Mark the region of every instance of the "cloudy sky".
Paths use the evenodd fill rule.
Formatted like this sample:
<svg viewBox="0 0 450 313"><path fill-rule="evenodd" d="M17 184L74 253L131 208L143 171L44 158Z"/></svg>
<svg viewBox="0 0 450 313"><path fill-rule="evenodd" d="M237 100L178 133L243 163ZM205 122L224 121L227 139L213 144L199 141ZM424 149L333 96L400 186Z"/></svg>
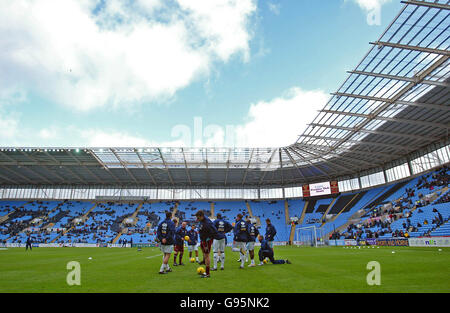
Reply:
<svg viewBox="0 0 450 313"><path fill-rule="evenodd" d="M369 49L369 42L377 39L401 8L400 1L392 0L116 0L1 0L0 5L0 146L46 147L205 146L274 147L292 144L329 99L329 93L335 91L345 79L347 70L353 69Z"/></svg>

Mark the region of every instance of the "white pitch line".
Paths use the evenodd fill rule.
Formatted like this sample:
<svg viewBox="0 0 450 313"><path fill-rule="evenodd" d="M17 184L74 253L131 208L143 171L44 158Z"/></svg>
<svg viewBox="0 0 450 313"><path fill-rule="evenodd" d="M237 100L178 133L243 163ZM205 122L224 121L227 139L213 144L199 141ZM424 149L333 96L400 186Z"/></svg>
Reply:
<svg viewBox="0 0 450 313"><path fill-rule="evenodd" d="M146 257L148 259L160 256L164 255L162 254L160 254L158 255Z"/></svg>

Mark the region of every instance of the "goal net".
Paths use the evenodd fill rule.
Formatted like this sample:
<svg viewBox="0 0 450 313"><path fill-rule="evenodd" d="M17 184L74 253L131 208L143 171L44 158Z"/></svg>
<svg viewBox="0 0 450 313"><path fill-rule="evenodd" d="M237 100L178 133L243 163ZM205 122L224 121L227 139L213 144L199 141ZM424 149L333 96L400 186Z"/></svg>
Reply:
<svg viewBox="0 0 450 313"><path fill-rule="evenodd" d="M312 247L316 247L324 245L323 239L323 235L322 233L323 231L315 226L308 226L304 227L298 228L296 230L295 240L294 244L297 246Z"/></svg>

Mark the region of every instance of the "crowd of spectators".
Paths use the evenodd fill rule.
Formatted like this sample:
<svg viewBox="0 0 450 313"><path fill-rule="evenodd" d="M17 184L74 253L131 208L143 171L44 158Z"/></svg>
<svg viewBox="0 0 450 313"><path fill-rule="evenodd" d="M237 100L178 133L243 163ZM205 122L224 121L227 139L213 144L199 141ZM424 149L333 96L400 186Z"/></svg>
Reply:
<svg viewBox="0 0 450 313"><path fill-rule="evenodd" d="M405 192L401 198L390 203L384 203L374 208L371 208L364 216L369 218L357 224L350 224L343 233L334 232L330 235L329 239L353 239L360 240L365 233L365 238L378 238L390 233L392 237L399 237L408 238L410 233L418 231L423 225L419 222L415 225L412 224L410 218L413 214L419 214L424 212L419 208L432 204L432 200L428 195L433 193L438 188L448 186L448 176L449 167L446 166L433 173L420 177L414 188L405 188ZM444 222L443 218L436 208L432 211L437 214L431 222L435 228L441 226ZM401 218L407 218L402 224L402 229L391 230L391 224ZM449 202L449 191L435 203L442 203ZM430 190L429 194L418 193L418 199L414 202L416 190L422 190L424 189ZM429 222L426 219L422 222L427 226Z"/></svg>

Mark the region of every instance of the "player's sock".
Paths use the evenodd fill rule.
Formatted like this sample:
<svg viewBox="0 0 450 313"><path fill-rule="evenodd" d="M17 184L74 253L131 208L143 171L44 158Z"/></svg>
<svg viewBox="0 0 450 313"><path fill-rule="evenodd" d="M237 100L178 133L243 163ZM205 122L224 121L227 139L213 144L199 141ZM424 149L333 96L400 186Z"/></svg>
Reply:
<svg viewBox="0 0 450 313"><path fill-rule="evenodd" d="M165 270L165 264L162 264L160 270L160 272L164 272Z"/></svg>
<svg viewBox="0 0 450 313"><path fill-rule="evenodd" d="M206 275L210 275L210 266L206 266Z"/></svg>
<svg viewBox="0 0 450 313"><path fill-rule="evenodd" d="M221 255L221 268L224 268L225 259L225 255L224 251Z"/></svg>
<svg viewBox="0 0 450 313"><path fill-rule="evenodd" d="M241 267L244 267L245 261L245 255L241 253L241 259L240 257L241 263Z"/></svg>
<svg viewBox="0 0 450 313"><path fill-rule="evenodd" d="M218 258L219 258L218 253L214 253L214 268L216 269L217 268Z"/></svg>
<svg viewBox="0 0 450 313"><path fill-rule="evenodd" d="M179 258L179 264L182 264L182 261L183 253L180 253Z"/></svg>

